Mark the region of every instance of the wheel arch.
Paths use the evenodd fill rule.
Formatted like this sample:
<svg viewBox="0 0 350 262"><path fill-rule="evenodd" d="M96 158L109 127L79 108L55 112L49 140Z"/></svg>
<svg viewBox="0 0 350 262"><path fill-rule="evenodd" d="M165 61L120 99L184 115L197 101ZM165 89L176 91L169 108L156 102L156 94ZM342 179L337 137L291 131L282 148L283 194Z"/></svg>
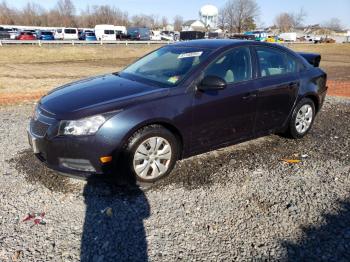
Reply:
<svg viewBox="0 0 350 262"><path fill-rule="evenodd" d="M320 108L320 102L317 95L315 94L310 93L305 95L299 100L301 100L303 98L307 98L312 100L314 103L315 107L315 111L317 111L314 113L318 113Z"/></svg>
<svg viewBox="0 0 350 262"><path fill-rule="evenodd" d="M176 138L179 143L179 159L182 159L183 155L184 147L184 140L183 135L177 127L172 123L168 121L161 119L158 119L154 120L140 123L130 130L126 135L123 140L123 144L126 144L130 138L131 137L132 137L134 133L145 127L153 125L159 125L171 132L171 133L175 135Z"/></svg>

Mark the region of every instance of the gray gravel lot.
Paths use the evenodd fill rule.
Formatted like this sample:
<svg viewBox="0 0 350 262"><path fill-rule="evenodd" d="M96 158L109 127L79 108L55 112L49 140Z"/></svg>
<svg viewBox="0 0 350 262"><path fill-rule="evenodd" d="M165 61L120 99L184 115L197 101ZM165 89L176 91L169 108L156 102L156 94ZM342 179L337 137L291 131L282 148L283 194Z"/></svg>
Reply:
<svg viewBox="0 0 350 262"><path fill-rule="evenodd" d="M103 182L83 181L59 176L43 167L31 154L27 142L25 130L33 105L0 108L0 234L0 261L172 261L176 260L193 261L271 260L350 261L350 99L328 98L309 135L302 140L292 140L274 135L198 156L179 162L174 172L165 179L148 188L123 188ZM46 225L33 225L33 221L21 222L28 212L45 212ZM285 163L280 159L301 159L301 163L291 164Z"/></svg>

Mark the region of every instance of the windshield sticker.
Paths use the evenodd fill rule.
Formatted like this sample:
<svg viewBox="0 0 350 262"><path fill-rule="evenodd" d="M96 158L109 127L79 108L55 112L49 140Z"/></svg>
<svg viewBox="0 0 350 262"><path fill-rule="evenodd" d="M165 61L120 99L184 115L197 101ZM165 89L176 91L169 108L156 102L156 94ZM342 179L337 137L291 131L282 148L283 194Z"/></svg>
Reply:
<svg viewBox="0 0 350 262"><path fill-rule="evenodd" d="M179 55L178 58L179 59L193 57L197 57L201 56L203 52L201 51L197 52L185 53Z"/></svg>
<svg viewBox="0 0 350 262"><path fill-rule="evenodd" d="M171 77L167 80L167 81L173 84L174 84L179 80L179 76L173 76Z"/></svg>

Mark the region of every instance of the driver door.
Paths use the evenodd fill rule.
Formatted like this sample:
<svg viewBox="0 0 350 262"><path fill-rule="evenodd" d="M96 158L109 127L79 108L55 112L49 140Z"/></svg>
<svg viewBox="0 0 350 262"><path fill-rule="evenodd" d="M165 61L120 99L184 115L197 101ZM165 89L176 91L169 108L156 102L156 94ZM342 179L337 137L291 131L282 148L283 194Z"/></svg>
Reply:
<svg viewBox="0 0 350 262"><path fill-rule="evenodd" d="M193 99L193 121L192 142L191 144L193 152L205 151L207 149L218 147L251 137L253 134L256 111L256 84L253 78L253 72L251 53L249 47L239 47L230 50L222 55L213 62L205 69L204 76L216 76L225 80L227 84L226 88L222 90L205 90L207 91L196 90Z"/></svg>

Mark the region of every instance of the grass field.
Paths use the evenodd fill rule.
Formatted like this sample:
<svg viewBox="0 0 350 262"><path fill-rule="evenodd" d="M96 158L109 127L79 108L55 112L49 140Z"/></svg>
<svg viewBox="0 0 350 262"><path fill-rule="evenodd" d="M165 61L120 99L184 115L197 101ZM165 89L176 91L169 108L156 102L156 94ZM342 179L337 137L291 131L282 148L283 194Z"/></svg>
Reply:
<svg viewBox="0 0 350 262"><path fill-rule="evenodd" d="M118 71L119 70L134 60L158 47L154 45L148 46L116 46L111 46L5 46L0 47L0 104L10 104L28 100L36 99L49 90L59 85L89 76ZM341 45L337 44L331 44L313 45L308 44L306 45L291 45L290 48L300 51L309 52L316 52L322 55L321 67L325 69L329 75L329 79L350 81L350 45L346 44Z"/></svg>
<svg viewBox="0 0 350 262"><path fill-rule="evenodd" d="M321 66L327 73L329 79L336 80L350 80L350 44L316 44L318 45L313 44L309 45L297 44L290 47L296 51L307 52L311 52L320 53L322 56L321 62Z"/></svg>

